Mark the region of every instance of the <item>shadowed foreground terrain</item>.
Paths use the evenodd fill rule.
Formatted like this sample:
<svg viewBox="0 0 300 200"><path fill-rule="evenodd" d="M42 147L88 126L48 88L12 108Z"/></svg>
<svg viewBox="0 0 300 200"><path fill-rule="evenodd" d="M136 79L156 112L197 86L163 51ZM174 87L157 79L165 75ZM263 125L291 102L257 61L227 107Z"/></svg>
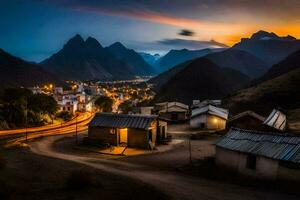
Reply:
<svg viewBox="0 0 300 200"><path fill-rule="evenodd" d="M26 199L30 200L53 199L132 199L168 199L165 195L140 182L119 176L113 175L82 165L67 161L40 156L32 153L28 150L11 150L0 150L1 157L0 182L0 199Z"/></svg>

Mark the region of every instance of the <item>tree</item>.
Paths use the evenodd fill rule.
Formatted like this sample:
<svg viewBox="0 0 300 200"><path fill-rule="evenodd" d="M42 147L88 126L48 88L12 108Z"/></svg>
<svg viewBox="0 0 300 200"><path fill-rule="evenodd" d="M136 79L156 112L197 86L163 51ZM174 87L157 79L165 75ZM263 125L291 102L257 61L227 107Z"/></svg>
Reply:
<svg viewBox="0 0 300 200"><path fill-rule="evenodd" d="M72 116L72 114L70 112L66 111L62 111L58 113L57 112L56 117L64 120L65 121L71 120Z"/></svg>
<svg viewBox="0 0 300 200"><path fill-rule="evenodd" d="M105 112L111 112L112 110L112 108L114 101L112 98L106 96L102 96L100 97L95 101L95 105L100 111Z"/></svg>
<svg viewBox="0 0 300 200"><path fill-rule="evenodd" d="M131 102L127 101L125 101L121 103L118 108L119 108L119 109L122 113L127 114L133 111L134 109L134 108Z"/></svg>

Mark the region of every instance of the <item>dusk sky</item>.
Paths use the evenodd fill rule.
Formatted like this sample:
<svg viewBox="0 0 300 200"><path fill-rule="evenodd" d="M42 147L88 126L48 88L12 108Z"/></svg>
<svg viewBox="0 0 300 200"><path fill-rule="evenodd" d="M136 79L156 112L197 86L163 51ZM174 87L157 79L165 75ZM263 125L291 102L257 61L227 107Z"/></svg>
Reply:
<svg viewBox="0 0 300 200"><path fill-rule="evenodd" d="M78 33L85 38L89 36L95 37L102 45L106 46L118 41L138 51L155 52L161 53L171 49L180 49L184 48L195 49L210 47L222 47L226 45L230 46L239 41L241 37L246 37L261 29L274 32L280 35L290 34L296 37L300 38L300 0L294 0L139 0L30 0L0 0L0 47L12 54L33 61L41 61L59 50L68 39ZM191 34L179 34L182 29L190 30Z"/></svg>

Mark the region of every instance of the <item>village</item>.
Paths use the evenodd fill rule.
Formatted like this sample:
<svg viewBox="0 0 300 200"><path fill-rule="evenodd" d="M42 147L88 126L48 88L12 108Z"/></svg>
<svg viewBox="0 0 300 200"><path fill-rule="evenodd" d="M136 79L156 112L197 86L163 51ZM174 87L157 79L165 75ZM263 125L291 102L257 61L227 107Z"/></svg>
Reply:
<svg viewBox="0 0 300 200"><path fill-rule="evenodd" d="M179 102L162 102L151 105L151 101L155 93L151 89L149 85L145 85L139 81L131 83L126 82L108 83L82 83L72 82L71 90L65 90L61 87L46 86L42 88L29 88L35 93L43 92L53 96L59 106L59 111L66 111L73 115L80 112L88 112L94 115L87 125L89 129L80 136L80 141L76 143L76 148L85 151L89 151L103 155L108 155L117 157L140 156L174 150L182 143L189 141L188 159L190 164L195 160L201 159L214 158L216 166L231 170L243 176L261 180L273 180L296 181L300 179L298 168L300 137L296 134L288 133L288 123L287 118L283 111L275 109L267 116L262 116L252 111L248 110L232 116L229 110L222 107L222 100L194 100L189 106ZM96 112L100 110L95 105L95 100L100 96L106 96L114 99L111 112ZM208 138L206 153L194 151L191 144L203 138ZM117 109L123 102L129 102L131 106L128 110ZM147 106L142 106L144 101L148 102Z"/></svg>

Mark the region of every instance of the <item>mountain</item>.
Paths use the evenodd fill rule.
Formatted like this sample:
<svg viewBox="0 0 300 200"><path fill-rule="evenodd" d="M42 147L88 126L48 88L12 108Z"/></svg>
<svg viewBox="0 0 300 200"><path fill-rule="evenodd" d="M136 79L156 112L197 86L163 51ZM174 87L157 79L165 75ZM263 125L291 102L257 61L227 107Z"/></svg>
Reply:
<svg viewBox="0 0 300 200"><path fill-rule="evenodd" d="M240 112L248 110L252 110L258 113L266 116L270 113L273 108L277 108L279 107L286 110L292 110L300 108L300 69L296 69L275 78L263 82L252 87L240 90L231 94L224 98L223 102L225 107L229 108L231 114L236 114Z"/></svg>
<svg viewBox="0 0 300 200"><path fill-rule="evenodd" d="M223 50L225 49L211 49L193 50L183 49L181 50L173 50L169 51L166 55L160 58L157 62L157 67L161 73L168 70L173 67L186 61L201 57L214 52Z"/></svg>
<svg viewBox="0 0 300 200"><path fill-rule="evenodd" d="M27 62L19 58L13 56L1 49L0 50L0 86L33 86L41 84L56 83L54 84L62 85L63 83L56 77L45 70L40 66L36 64Z"/></svg>
<svg viewBox="0 0 300 200"><path fill-rule="evenodd" d="M195 99L211 99L220 98L239 88L245 84L249 82L249 77L235 70L227 68L222 68L218 66L206 58L199 58L192 61L184 67L184 69L178 73L165 83L158 92L154 99L155 102L168 101L174 100L189 104Z"/></svg>
<svg viewBox="0 0 300 200"><path fill-rule="evenodd" d="M142 56L133 50L131 49L127 49L124 45L119 42L117 42L108 47L106 49L118 59L123 61L130 65L132 67L132 71L137 75L145 76L146 75L153 75L155 72L152 66L149 65L142 57Z"/></svg>
<svg viewBox="0 0 300 200"><path fill-rule="evenodd" d="M117 80L130 79L134 78L134 73L131 66L124 62L119 60L106 49L102 47L100 43L94 38L90 37L85 41L83 39L79 34L70 39L59 52L56 53L49 58L40 63L45 69L59 76L64 79L71 80L89 80L93 79L100 80Z"/></svg>
<svg viewBox="0 0 300 200"><path fill-rule="evenodd" d="M234 69L243 73L248 76L252 78L256 78L263 75L269 68L270 66L267 64L261 59L245 51L240 50L232 48L220 52L214 53L204 56L209 59L216 64L221 67L225 67Z"/></svg>
<svg viewBox="0 0 300 200"><path fill-rule="evenodd" d="M155 54L153 55L149 53L139 52L139 53L146 62L150 65L154 67L155 67L157 62L160 58L161 56L159 54Z"/></svg>
<svg viewBox="0 0 300 200"><path fill-rule="evenodd" d="M285 58L292 53L300 49L300 41L292 36L280 37L274 33L269 33L265 31L259 31L253 34L250 38L243 38L240 42L233 46L233 48L241 50L246 51L263 60L270 66L277 63Z"/></svg>
<svg viewBox="0 0 300 200"><path fill-rule="evenodd" d="M268 71L268 72L264 74L261 78L258 79L258 82L261 82L272 79L289 72L296 69L300 68L300 50L295 52L290 55L285 59L277 64L273 65Z"/></svg>

